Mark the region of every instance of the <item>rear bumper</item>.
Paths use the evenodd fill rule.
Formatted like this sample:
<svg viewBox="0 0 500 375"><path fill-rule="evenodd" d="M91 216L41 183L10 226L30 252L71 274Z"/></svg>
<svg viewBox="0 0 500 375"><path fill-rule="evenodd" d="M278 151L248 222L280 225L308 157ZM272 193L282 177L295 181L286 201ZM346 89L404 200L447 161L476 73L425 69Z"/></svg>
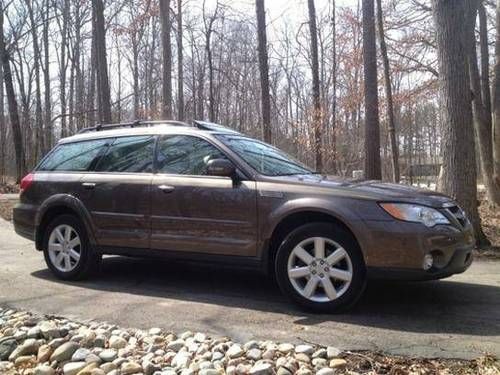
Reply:
<svg viewBox="0 0 500 375"><path fill-rule="evenodd" d="M23 237L32 241L35 241L36 226L35 224L36 210L33 206L25 204L19 203L14 207L13 212L13 221L15 232L19 235Z"/></svg>

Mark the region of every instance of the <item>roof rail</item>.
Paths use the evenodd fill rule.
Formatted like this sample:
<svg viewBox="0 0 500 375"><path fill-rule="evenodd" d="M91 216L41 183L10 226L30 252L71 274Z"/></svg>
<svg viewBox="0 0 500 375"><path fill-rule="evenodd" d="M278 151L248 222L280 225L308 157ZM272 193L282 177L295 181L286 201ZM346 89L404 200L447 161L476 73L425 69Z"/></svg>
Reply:
<svg viewBox="0 0 500 375"><path fill-rule="evenodd" d="M193 123L198 129L212 131L219 131L236 134L242 134L237 131L225 126L223 126L219 124L208 122L198 120L194 120Z"/></svg>
<svg viewBox="0 0 500 375"><path fill-rule="evenodd" d="M79 134L85 133L93 131L99 131L115 129L122 128L126 128L143 127L159 125L165 125L180 126L191 127L191 125L180 121L166 120L158 120L154 121L144 120L137 120L132 122L112 124L99 124L93 127L88 127L80 130L78 133Z"/></svg>
<svg viewBox="0 0 500 375"><path fill-rule="evenodd" d="M171 120L157 120L153 121L149 120L135 120L137 121L123 123L111 124L99 124L95 126L82 129L77 133L80 134L95 131L100 131L123 128L146 127L150 126L163 125L179 126L188 127L195 127L201 130L214 131L218 131L236 134L242 134L232 129L218 124L198 120L194 120L191 125L187 123L179 121Z"/></svg>

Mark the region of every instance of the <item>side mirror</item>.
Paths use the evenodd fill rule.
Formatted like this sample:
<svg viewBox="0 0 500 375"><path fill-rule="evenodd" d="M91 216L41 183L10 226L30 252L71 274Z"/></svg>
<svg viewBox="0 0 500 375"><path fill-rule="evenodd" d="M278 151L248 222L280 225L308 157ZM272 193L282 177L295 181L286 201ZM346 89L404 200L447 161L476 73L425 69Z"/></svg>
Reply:
<svg viewBox="0 0 500 375"><path fill-rule="evenodd" d="M211 176L229 177L233 178L236 174L236 169L232 162L226 159L211 159L207 164L207 174Z"/></svg>

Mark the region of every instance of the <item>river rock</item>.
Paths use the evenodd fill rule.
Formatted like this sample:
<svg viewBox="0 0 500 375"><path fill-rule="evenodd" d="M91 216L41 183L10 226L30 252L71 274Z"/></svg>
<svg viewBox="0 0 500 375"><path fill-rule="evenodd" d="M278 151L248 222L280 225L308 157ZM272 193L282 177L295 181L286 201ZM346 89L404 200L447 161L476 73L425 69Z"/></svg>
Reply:
<svg viewBox="0 0 500 375"><path fill-rule="evenodd" d="M77 375L82 369L86 367L87 364L84 362L69 362L63 366L63 374L66 375Z"/></svg>
<svg viewBox="0 0 500 375"><path fill-rule="evenodd" d="M56 349L53 353L50 358L51 361L55 361L62 362L66 361L72 358L72 355L77 351L75 350L79 349L79 345L74 342L70 341L63 344Z"/></svg>

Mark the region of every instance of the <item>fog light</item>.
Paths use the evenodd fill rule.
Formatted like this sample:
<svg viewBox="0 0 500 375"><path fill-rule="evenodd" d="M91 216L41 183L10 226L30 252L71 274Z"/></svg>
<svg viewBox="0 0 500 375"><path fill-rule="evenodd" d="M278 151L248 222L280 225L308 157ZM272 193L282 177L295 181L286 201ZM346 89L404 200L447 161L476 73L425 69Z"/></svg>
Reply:
<svg viewBox="0 0 500 375"><path fill-rule="evenodd" d="M426 271L432 268L434 262L433 255L431 254L427 254L424 256L423 263L423 269Z"/></svg>

